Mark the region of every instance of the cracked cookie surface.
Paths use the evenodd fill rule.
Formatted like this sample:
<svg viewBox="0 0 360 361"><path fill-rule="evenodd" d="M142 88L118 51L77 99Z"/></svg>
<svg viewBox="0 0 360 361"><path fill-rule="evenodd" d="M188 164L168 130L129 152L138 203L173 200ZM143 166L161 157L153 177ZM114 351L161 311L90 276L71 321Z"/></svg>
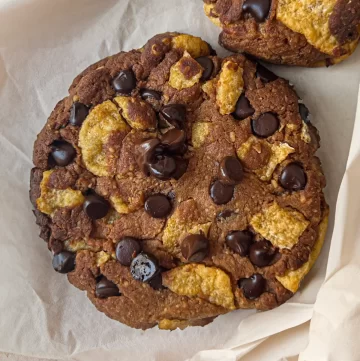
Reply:
<svg viewBox="0 0 360 361"><path fill-rule="evenodd" d="M162 330L206 325L219 315L241 308L271 309L285 302L293 295L319 255L326 231L328 209L322 191L326 184L319 159L314 155L319 146L319 137L315 128L309 121L307 109L288 82L240 54L223 59L217 56L208 44L199 38L177 33L166 33L152 37L143 48L110 56L87 68L71 84L68 96L58 103L35 141L33 157L35 167L31 171L30 195L37 223L52 255L54 270L66 274L73 285L85 291L97 309L114 319L133 327L145 329L158 325Z"/></svg>
<svg viewBox="0 0 360 361"><path fill-rule="evenodd" d="M204 11L208 18L216 25L223 29L219 37L219 43L230 51L243 52L273 63L306 66L328 66L341 62L353 53L359 41L360 33L360 0L327 0L321 1L311 0L204 0Z"/></svg>

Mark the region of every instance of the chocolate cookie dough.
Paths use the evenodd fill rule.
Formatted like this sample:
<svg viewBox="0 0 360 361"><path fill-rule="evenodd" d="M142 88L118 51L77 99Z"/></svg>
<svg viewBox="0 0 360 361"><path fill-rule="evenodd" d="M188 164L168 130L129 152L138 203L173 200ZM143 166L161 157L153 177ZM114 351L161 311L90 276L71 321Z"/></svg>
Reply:
<svg viewBox="0 0 360 361"><path fill-rule="evenodd" d="M307 0L204 0L204 9L206 14L213 23L222 28L219 38L219 43L227 49L236 52L243 52L273 63L313 67L318 66L329 66L340 62L350 56L358 44L360 35L360 0L329 0L325 1Z"/></svg>
<svg viewBox="0 0 360 361"><path fill-rule="evenodd" d="M37 138L34 148L30 195L37 223L52 255L54 271L66 274L73 285L85 291L97 309L114 319L133 327L145 329L158 325L162 330L209 324L216 316L241 308L271 309L288 300L296 291L318 256L325 236L328 210L322 191L325 181L319 159L313 156L320 144L317 132L309 120L309 112L288 82L242 55L236 55L223 59L215 55L208 44L199 38L184 34L168 33L154 36L143 48L110 56L89 67L75 78L66 97L58 103Z"/></svg>

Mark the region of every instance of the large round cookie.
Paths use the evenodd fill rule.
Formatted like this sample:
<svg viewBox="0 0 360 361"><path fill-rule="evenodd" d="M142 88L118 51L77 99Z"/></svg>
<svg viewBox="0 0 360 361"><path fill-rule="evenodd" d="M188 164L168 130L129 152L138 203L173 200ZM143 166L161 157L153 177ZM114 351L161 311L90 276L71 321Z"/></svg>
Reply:
<svg viewBox="0 0 360 361"><path fill-rule="evenodd" d="M204 9L206 14L214 23L223 29L219 37L219 44L232 51L247 53L273 63L307 66L327 66L338 63L348 57L355 49L359 41L360 27L360 0L222 0L205 0Z"/></svg>
<svg viewBox="0 0 360 361"><path fill-rule="evenodd" d="M173 32L154 36L143 48L113 55L91 66L75 78L69 90L69 95L58 103L35 142L30 194L41 233L53 255L52 263L55 270L67 274L70 282L85 292L96 307L110 317L133 327L145 329L156 325L164 329L206 324L217 316L239 308L271 309L288 300L297 290L301 281L318 257L325 236L328 210L322 191L325 183L319 160L314 154L319 145L318 131L310 124L308 111L287 81L240 55L222 59L200 38Z"/></svg>

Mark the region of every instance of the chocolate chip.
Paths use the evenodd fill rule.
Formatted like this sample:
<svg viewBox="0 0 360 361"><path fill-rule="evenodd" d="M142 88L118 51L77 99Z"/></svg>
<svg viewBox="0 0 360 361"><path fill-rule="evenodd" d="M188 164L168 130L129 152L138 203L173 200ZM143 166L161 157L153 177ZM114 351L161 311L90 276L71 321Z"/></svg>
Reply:
<svg viewBox="0 0 360 361"><path fill-rule="evenodd" d="M253 235L248 231L233 231L229 233L228 233L225 239L226 241L227 246L235 252L239 254L243 257L247 256L249 252L249 249L253 241Z"/></svg>
<svg viewBox="0 0 360 361"><path fill-rule="evenodd" d="M161 116L172 125L178 128L182 128L186 117L186 108L184 105L180 104L168 104L163 107L160 111Z"/></svg>
<svg viewBox="0 0 360 361"><path fill-rule="evenodd" d="M132 237L125 237L120 240L116 247L116 257L120 264L124 265L125 266L130 266L131 263L133 259L134 258L140 253L141 249L141 248L140 244L138 240Z"/></svg>
<svg viewBox="0 0 360 361"><path fill-rule="evenodd" d="M223 158L220 164L220 173L221 181L227 184L229 184L233 185L238 184L242 181L244 174L242 165L239 160L235 157L231 156L228 156Z"/></svg>
<svg viewBox="0 0 360 361"><path fill-rule="evenodd" d="M195 59L202 67L204 70L202 75L200 79L201 81L205 81L209 80L212 74L214 68L214 64L210 57L204 56L203 56Z"/></svg>
<svg viewBox="0 0 360 361"><path fill-rule="evenodd" d="M268 112L261 115L256 119L253 119L251 124L253 133L259 137L265 138L270 136L272 135L278 130L279 126L279 121L277 117L272 113Z"/></svg>
<svg viewBox="0 0 360 361"><path fill-rule="evenodd" d="M153 98L157 100L161 100L161 93L157 91L149 89L141 89L140 92L141 97L145 100L149 98Z"/></svg>
<svg viewBox="0 0 360 361"><path fill-rule="evenodd" d="M165 288L162 283L162 275L160 271L154 278L149 281L149 285L154 289L156 290L160 290Z"/></svg>
<svg viewBox="0 0 360 361"><path fill-rule="evenodd" d="M209 48L210 54L212 56L217 56L217 53L215 49L213 49L213 48L210 44L206 42Z"/></svg>
<svg viewBox="0 0 360 361"><path fill-rule="evenodd" d="M175 159L169 156L163 155L158 155L157 157L148 164L148 168L151 174L157 178L162 180L166 180L170 179L175 172L176 170L176 164Z"/></svg>
<svg viewBox="0 0 360 361"><path fill-rule="evenodd" d="M133 278L138 281L147 282L151 281L159 272L159 266L157 260L152 256L144 253L140 253L137 257L134 258L130 266L130 270Z"/></svg>
<svg viewBox="0 0 360 361"><path fill-rule="evenodd" d="M307 124L311 123L310 120L310 114L309 110L303 103L299 103L299 112L301 117L303 121Z"/></svg>
<svg viewBox="0 0 360 361"><path fill-rule="evenodd" d="M149 163L153 160L155 155L157 154L161 154L163 150L161 146L160 145L160 141L156 138L152 138L154 139L150 139L143 142L137 147L136 152L136 161L143 173L148 176L149 174Z"/></svg>
<svg viewBox="0 0 360 361"><path fill-rule="evenodd" d="M266 280L259 274L253 274L250 278L246 278L239 280L239 287L242 288L244 296L249 299L255 299L259 297L265 290L266 286Z"/></svg>
<svg viewBox="0 0 360 361"><path fill-rule="evenodd" d="M296 191L301 190L305 188L307 182L307 178L303 168L299 163L294 162L287 165L282 171L279 178L279 181L282 187L288 190Z"/></svg>
<svg viewBox="0 0 360 361"><path fill-rule="evenodd" d="M251 106L249 101L243 93L239 98L236 104L235 110L232 114L234 118L238 120L242 120L248 117L253 115L255 111L253 107Z"/></svg>
<svg viewBox="0 0 360 361"><path fill-rule="evenodd" d="M71 109L69 123L75 126L81 126L83 122L87 116L89 112L89 107L86 106L86 105L79 102L74 102Z"/></svg>
<svg viewBox="0 0 360 361"><path fill-rule="evenodd" d="M112 83L114 88L118 93L125 94L130 94L132 91L136 86L136 78L134 72L131 70L123 70L114 78Z"/></svg>
<svg viewBox="0 0 360 361"><path fill-rule="evenodd" d="M251 245L249 255L250 261L255 265L259 267L264 267L269 265L273 260L277 252L272 246L272 245L269 241L265 240L261 240L256 242Z"/></svg>
<svg viewBox="0 0 360 361"><path fill-rule="evenodd" d="M179 153L177 152L183 153L184 151L184 147L186 139L186 135L185 131L178 129L174 128L169 130L162 136L161 141L162 145L165 147L166 151L168 151L174 153Z"/></svg>
<svg viewBox="0 0 360 361"><path fill-rule="evenodd" d="M116 296L120 296L120 293L118 288L116 284L112 282L105 277L102 277L101 279L96 285L95 293L98 298L106 298Z"/></svg>
<svg viewBox="0 0 360 361"><path fill-rule="evenodd" d="M260 64L257 64L256 76L261 79L264 83L268 83L276 80L277 78L278 80L278 76Z"/></svg>
<svg viewBox="0 0 360 361"><path fill-rule="evenodd" d="M146 200L144 207L146 212L152 217L155 218L163 218L167 217L170 213L172 209L172 206L170 201L165 195L161 194L157 194L149 196Z"/></svg>
<svg viewBox="0 0 360 361"><path fill-rule="evenodd" d="M217 221L218 220L226 219L230 217L235 213L233 211L229 210L226 210L222 211L218 213L216 219L217 217Z"/></svg>
<svg viewBox="0 0 360 361"><path fill-rule="evenodd" d="M212 184L212 185L210 189L210 195L214 203L218 205L225 204L229 202L232 199L234 190L234 186L232 185L225 184L218 180Z"/></svg>
<svg viewBox="0 0 360 361"><path fill-rule="evenodd" d="M65 141L56 141L52 143L51 148L51 154L53 159L57 165L61 166L65 166L71 163L75 157L76 155L76 151L74 147L69 143Z"/></svg>
<svg viewBox="0 0 360 361"><path fill-rule="evenodd" d="M264 22L267 17L269 13L271 4L270 0L246 0L243 4L242 9L245 13L249 13L250 14L254 17L257 22Z"/></svg>
<svg viewBox="0 0 360 361"><path fill-rule="evenodd" d="M187 169L188 165L188 160L180 158L175 158L176 165L176 169L174 173L172 174L172 178L174 178L176 180L180 179L185 173Z"/></svg>
<svg viewBox="0 0 360 361"><path fill-rule="evenodd" d="M194 262L200 262L208 255L209 249L209 242L207 238L202 234L191 234L184 239L181 244L181 251L183 256L187 261Z"/></svg>
<svg viewBox="0 0 360 361"><path fill-rule="evenodd" d="M102 218L106 216L109 210L110 206L107 200L100 196L96 194L90 194L85 197L85 201L83 205L84 212L86 213L88 217L94 220Z"/></svg>
<svg viewBox="0 0 360 361"><path fill-rule="evenodd" d="M76 254L68 251L62 251L62 252L55 254L52 261L52 265L55 271L63 274L68 273L74 270L75 268L75 264Z"/></svg>

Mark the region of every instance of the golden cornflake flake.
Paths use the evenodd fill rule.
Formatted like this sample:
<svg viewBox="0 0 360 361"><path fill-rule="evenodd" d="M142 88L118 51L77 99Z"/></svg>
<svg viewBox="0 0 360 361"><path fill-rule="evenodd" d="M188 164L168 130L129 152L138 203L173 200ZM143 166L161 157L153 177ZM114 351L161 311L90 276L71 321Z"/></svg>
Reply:
<svg viewBox="0 0 360 361"><path fill-rule="evenodd" d="M198 122L193 124L192 129L192 144L194 148L200 148L205 141L210 131L210 123L202 122Z"/></svg>
<svg viewBox="0 0 360 361"><path fill-rule="evenodd" d="M172 47L176 49L180 49L184 51L186 51L194 58L196 58L202 56L206 56L210 54L210 50L208 44L204 41L201 38L185 34L181 34L176 36L172 38Z"/></svg>

